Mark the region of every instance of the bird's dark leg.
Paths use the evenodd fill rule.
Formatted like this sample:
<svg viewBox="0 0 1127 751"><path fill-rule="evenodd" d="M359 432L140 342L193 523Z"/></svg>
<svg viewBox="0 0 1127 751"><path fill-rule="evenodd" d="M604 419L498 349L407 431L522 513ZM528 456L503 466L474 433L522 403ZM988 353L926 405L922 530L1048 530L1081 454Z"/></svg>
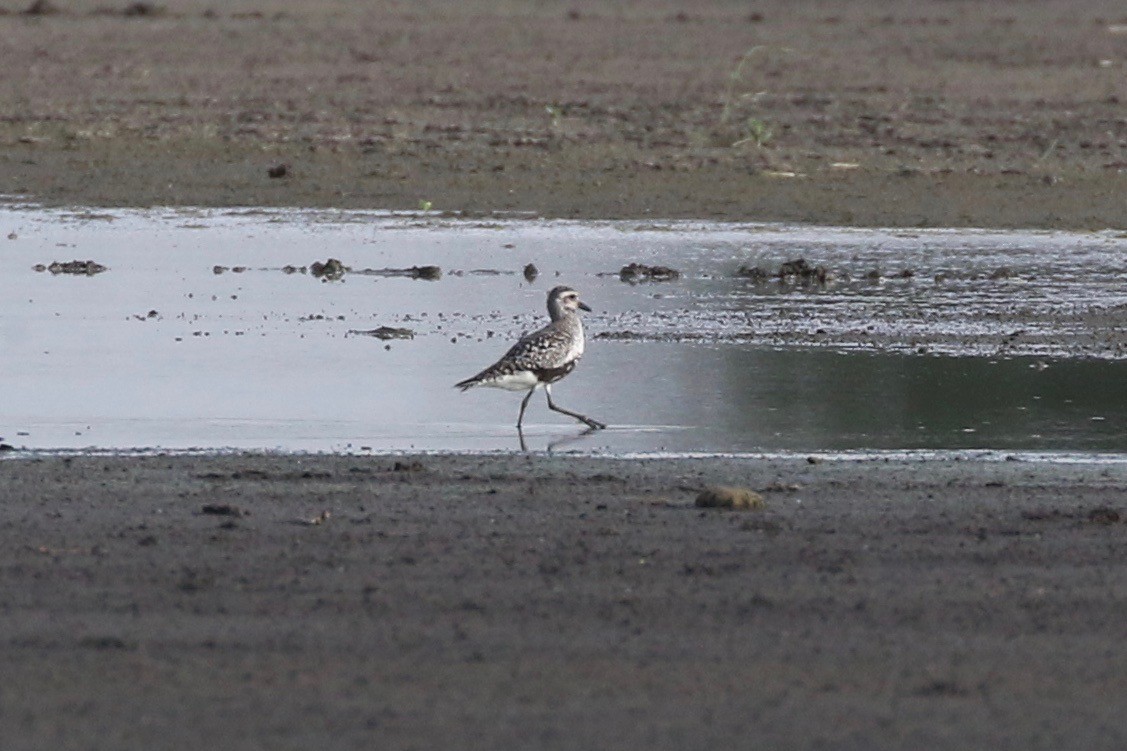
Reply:
<svg viewBox="0 0 1127 751"><path fill-rule="evenodd" d="M549 408L554 411L570 416L584 423L593 429L605 429L607 426L603 423L594 420L585 416L557 406L552 400L550 386L546 385L545 388Z"/></svg>
<svg viewBox="0 0 1127 751"><path fill-rule="evenodd" d="M518 432L521 432L523 417L527 406L535 390L535 388L529 390L527 394L521 402L517 425Z"/></svg>

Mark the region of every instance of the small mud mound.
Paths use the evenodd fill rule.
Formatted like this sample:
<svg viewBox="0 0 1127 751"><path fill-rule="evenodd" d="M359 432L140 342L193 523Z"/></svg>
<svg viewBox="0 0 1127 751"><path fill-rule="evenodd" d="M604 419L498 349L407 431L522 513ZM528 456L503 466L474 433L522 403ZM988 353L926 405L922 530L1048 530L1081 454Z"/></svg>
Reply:
<svg viewBox="0 0 1127 751"><path fill-rule="evenodd" d="M619 275L620 280L632 284L643 282L656 282L671 281L680 278L680 271L664 266L652 266L636 263L631 263L621 268Z"/></svg>
<svg viewBox="0 0 1127 751"><path fill-rule="evenodd" d="M820 265L811 265L805 258L799 258L782 263L775 272L770 272L762 267L743 265L739 266L734 273L734 277L746 279L757 284L763 284L776 278L782 284L819 285L823 286L833 279L833 275L827 267Z"/></svg>
<svg viewBox="0 0 1127 751"><path fill-rule="evenodd" d="M72 260L74 261L64 262L54 261L48 265L38 264L33 267L35 271L40 272L48 271L52 274L56 275L61 274L82 275L91 276L105 271L109 268L92 260L80 261L82 260Z"/></svg>

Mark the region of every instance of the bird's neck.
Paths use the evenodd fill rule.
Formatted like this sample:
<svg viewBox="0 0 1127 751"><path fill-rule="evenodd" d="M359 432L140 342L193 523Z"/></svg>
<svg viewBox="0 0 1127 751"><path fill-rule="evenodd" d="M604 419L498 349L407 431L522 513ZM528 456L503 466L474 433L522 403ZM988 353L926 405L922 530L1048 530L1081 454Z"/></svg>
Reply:
<svg viewBox="0 0 1127 751"><path fill-rule="evenodd" d="M573 311L570 311L553 318L553 322L557 327L569 329L575 334L581 335L583 330L581 317Z"/></svg>

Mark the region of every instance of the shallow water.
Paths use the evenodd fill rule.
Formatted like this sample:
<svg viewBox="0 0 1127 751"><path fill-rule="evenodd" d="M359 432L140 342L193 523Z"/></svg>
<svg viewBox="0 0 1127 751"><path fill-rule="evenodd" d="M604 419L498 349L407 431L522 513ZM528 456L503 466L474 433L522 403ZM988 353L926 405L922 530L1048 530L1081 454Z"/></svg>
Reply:
<svg viewBox="0 0 1127 751"><path fill-rule="evenodd" d="M11 208L0 212L0 284L0 433L8 443L37 449L230 448L297 450L514 450L520 447L514 427L520 395L488 389L459 393L450 386L497 358L519 333L542 325L545 291L560 282L576 286L596 311L587 317L589 352L575 373L553 389L559 403L613 425L590 436L534 398L525 434L529 448L615 452L728 452L986 449L1044 452L1126 452L1127 358L1113 335L1127 318L1127 240L1108 234L875 231L740 225L479 221L350 212L163 211L96 214ZM771 268L798 256L829 267L838 280L827 287L751 282L731 275L740 264ZM331 257L357 270L436 264L444 271L438 282L350 273L331 283L281 269ZM682 276L673 282L629 285L616 272L630 261L674 266ZM110 269L91 278L36 272L33 265L92 258ZM411 328L415 338L385 342L351 332L382 326ZM520 270L531 261L541 272L533 283ZM879 268L881 281L863 278Z"/></svg>

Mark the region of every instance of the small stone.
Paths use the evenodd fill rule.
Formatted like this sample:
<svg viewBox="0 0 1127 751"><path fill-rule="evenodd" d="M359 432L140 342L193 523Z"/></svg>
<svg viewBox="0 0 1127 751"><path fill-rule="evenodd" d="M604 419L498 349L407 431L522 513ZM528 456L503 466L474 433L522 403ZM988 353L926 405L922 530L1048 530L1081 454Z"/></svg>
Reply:
<svg viewBox="0 0 1127 751"><path fill-rule="evenodd" d="M766 504L762 495L750 489L733 486L707 486L696 498L695 505L700 508L717 508L739 510L753 510L765 508Z"/></svg>

